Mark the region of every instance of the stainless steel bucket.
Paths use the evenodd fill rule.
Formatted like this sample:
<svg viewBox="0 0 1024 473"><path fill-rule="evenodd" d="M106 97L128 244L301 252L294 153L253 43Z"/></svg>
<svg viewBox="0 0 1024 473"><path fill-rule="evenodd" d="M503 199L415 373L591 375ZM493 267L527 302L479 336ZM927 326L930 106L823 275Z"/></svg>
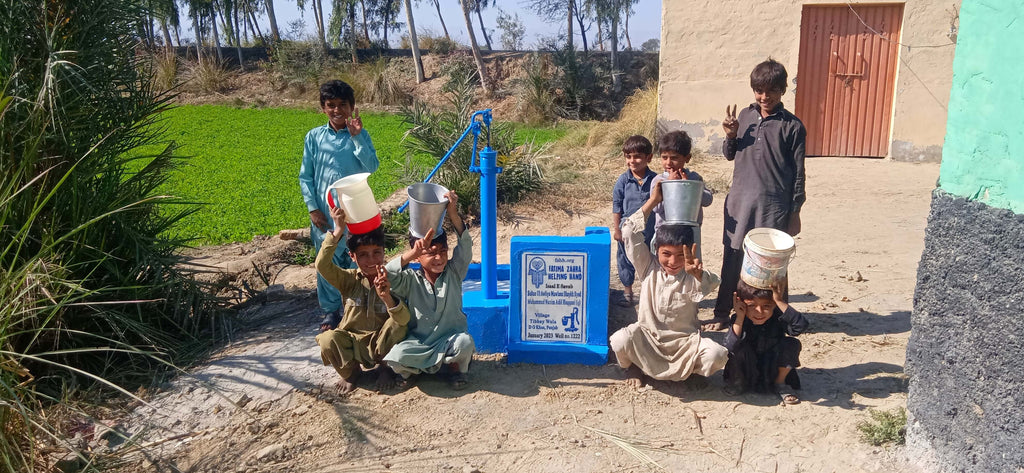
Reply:
<svg viewBox="0 0 1024 473"><path fill-rule="evenodd" d="M407 188L409 199L410 233L415 237L423 238L432 227L435 231L435 237L443 232L442 227L448 202L444 195L449 191L445 187L432 183L416 183Z"/></svg>
<svg viewBox="0 0 1024 473"><path fill-rule="evenodd" d="M696 225L701 206L701 199L704 186L702 181L696 180L667 180L660 182L663 196L664 223L675 224L679 223Z"/></svg>

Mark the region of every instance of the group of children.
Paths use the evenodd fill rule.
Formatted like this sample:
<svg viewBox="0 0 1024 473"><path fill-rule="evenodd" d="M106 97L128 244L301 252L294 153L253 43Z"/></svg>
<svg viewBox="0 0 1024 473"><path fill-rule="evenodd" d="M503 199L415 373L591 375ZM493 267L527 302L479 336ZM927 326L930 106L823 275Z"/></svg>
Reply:
<svg viewBox="0 0 1024 473"><path fill-rule="evenodd" d="M748 390L775 391L787 405L797 402L800 343L794 337L808 328L807 320L789 304L785 281L770 288L752 287L738 278L743 260L742 239L751 228L772 227L796 235L800 230L800 209L804 201L804 129L802 123L780 103L788 82L784 66L770 59L755 67L749 78L756 102L739 112L727 108L723 154L736 164L732 184L725 202L724 253L720 277L704 269L700 254L700 212L695 226L664 221L661 186L665 180L703 180L699 174L687 168L693 143L684 131L665 133L657 142L664 173L656 173L649 168L654 152L651 142L640 135L628 138L622 148L628 170L618 178L613 193L613 238L617 241L619 277L624 287L622 305L637 303L637 321L611 334L609 344L631 387L640 387L644 377L702 385L707 377L723 368L727 392L734 395ZM333 366L341 377L340 391L351 392L362 369L376 368L378 389L410 385L416 374L446 372L453 389L463 388L475 348L462 307L462 283L472 258L472 240L457 212L457 195L449 192L447 215L459 239L449 260L447 234L430 231L422 238L409 237L410 249L384 265L384 234L381 228L345 239L345 214L340 205L331 209L323 199L330 184L348 174L374 171L379 164L371 141L361 123L351 87L338 80L322 85L320 103L329 123L307 133L300 182L312 223L311 236L317 249L318 297L325 316L317 339L324 364ZM714 318L702 324L698 317L698 304L718 288ZM702 335L702 331L728 329L724 346ZM705 188L700 206L712 204L713 192ZM638 275L641 283L638 298L632 288ZM419 270L408 267L418 261Z"/></svg>
<svg viewBox="0 0 1024 473"><path fill-rule="evenodd" d="M362 127L351 86L341 81L330 81L320 87L320 103L329 123L312 130L306 136L300 179L303 196L310 212L312 240L316 248L317 290L320 307L325 315L316 338L324 364L332 366L341 377L338 386L341 393L351 392L363 369L376 368L378 390L409 386L419 373L446 373L453 388L460 389L466 385L466 373L475 348L467 329L467 318L462 312L462 284L472 258L472 241L457 211L457 196L453 191L448 193L447 215L458 236L458 242L449 261L447 232L436 235L432 229L422 238L409 237L410 249L388 263L384 263L385 235L382 227L345 237L345 211L341 205L330 206L325 199L331 184L344 176L377 170L378 162L370 137ZM417 261L421 267L415 271L408 266Z"/></svg>
<svg viewBox="0 0 1024 473"><path fill-rule="evenodd" d="M708 375L724 368L725 392L736 395L747 390L776 392L786 405L800 402L793 390L801 388L795 368L799 366L800 343L794 337L807 329L808 321L788 303L788 287L784 280L769 288L752 287L739 278L743 259L742 241L749 229L769 226L795 236L800 230L800 210L804 200L804 160L805 130L800 120L782 106L781 98L787 88L787 74L782 64L770 59L756 66L749 77L756 101L737 115L735 106L725 109L723 155L735 164L732 184L725 202L724 249L721 278L705 270L700 255L700 225L704 213L698 213L697 225L665 223L661 185L666 180L702 180L700 175L686 167L691 157L692 141L683 130L662 134L657 144L664 171L661 175L648 168L653 156L652 143L642 136L630 136L622 147L627 169L619 178L613 190L613 237L618 243L618 270L624 293L620 305L629 306L638 301L637 321L612 334L609 344L620 366L626 370L627 385L640 388L644 377L703 386ZM713 318L703 323L698 319L698 303L718 288ZM702 335L702 330L714 331L728 329L724 346ZM714 195L705 187L700 206L710 206ZM639 299L634 296L633 284L637 276L641 278Z"/></svg>

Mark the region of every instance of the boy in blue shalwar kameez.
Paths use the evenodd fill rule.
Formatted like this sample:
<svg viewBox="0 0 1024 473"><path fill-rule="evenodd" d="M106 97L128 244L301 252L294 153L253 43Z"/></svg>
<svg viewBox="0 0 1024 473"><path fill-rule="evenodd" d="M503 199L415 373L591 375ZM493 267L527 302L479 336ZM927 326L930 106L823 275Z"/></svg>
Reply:
<svg viewBox="0 0 1024 473"><path fill-rule="evenodd" d="M339 179L354 174L375 171L380 164L368 132L364 129L355 104L354 92L351 86L339 80L331 80L320 86L320 106L330 121L326 124L307 132L299 178L300 187L311 219L311 239L318 254L326 233L333 231L333 224L327 217L331 211L324 197L330 185ZM317 293L320 306L326 316L321 323L321 330L333 329L340 323L342 300L339 291L318 274L317 279ZM344 236L337 244L337 249L333 256L334 264L342 268L352 268L352 262L346 251Z"/></svg>

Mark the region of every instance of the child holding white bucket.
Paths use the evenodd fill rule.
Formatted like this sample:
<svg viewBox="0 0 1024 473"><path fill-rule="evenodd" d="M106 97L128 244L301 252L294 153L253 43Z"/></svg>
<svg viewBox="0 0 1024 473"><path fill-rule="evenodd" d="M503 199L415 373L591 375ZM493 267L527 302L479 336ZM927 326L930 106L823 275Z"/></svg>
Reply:
<svg viewBox="0 0 1024 473"><path fill-rule="evenodd" d="M622 147L622 154L628 169L619 176L613 188L613 213L612 238L618 243L617 260L618 277L623 286L623 299L618 302L619 306L630 307L635 300L633 288L636 272L625 253L623 234L621 227L623 216L631 216L649 199L652 183L657 174L649 168L653 153L653 146L646 137L635 135L627 138ZM646 220L644 230L644 244L649 244L654 233L654 220L652 216Z"/></svg>
<svg viewBox="0 0 1024 473"><path fill-rule="evenodd" d="M705 378L725 366L728 350L712 340L701 336L697 304L718 286L718 276L704 270L701 260L695 256L698 247L693 241L692 226L666 223L658 229L651 243L655 247L656 256L651 253L643 239L643 231L653 208L662 201L660 181L653 187L648 201L625 221L623 228L626 254L642 278L637 321L615 332L610 338L610 344L620 367L626 369L626 385L638 389L643 383L645 376L659 380L676 381L692 380L697 387L706 382Z"/></svg>
<svg viewBox="0 0 1024 473"><path fill-rule="evenodd" d="M372 173L378 168L379 162L368 132L364 129L355 104L354 91L347 83L337 80L332 80L320 85L320 109L328 116L328 124L310 130L305 137L303 154L299 177L300 188L310 216L311 226L310 236L315 248L319 252L326 234L334 229L327 217L331 212L326 196L331 184L346 176L358 173ZM322 330L336 327L341 320L342 294L318 273L317 280L317 294L320 307L325 316L321 324ZM342 268L349 268L353 265L344 245L345 239L343 235L338 241L337 251L333 256L333 263Z"/></svg>
<svg viewBox="0 0 1024 473"><path fill-rule="evenodd" d="M394 387L394 373L382 361L394 345L405 338L410 317L408 307L391 294L389 281L383 267L384 259L385 236L382 226L370 232L351 235L347 241L349 255L358 264L358 269L341 268L334 263L333 256L344 231L346 216L343 206L339 205L331 209L335 230L326 234L315 264L319 275L329 282L346 299L344 315L338 328L321 332L316 338L324 365L331 365L343 379L337 383L341 394L353 391L362 367L370 368L377 364L376 390L381 391Z"/></svg>
<svg viewBox="0 0 1024 473"><path fill-rule="evenodd" d="M784 66L770 58L755 67L750 75L750 83L756 101L737 114L735 105L727 114L722 126L727 136L722 145L726 160L735 161L732 183L725 204L725 217L723 237L724 248L722 270L722 283L714 311L714 318L708 322L707 329L718 330L725 328L733 305L732 296L738 280L743 257L742 243L747 232L753 228L770 227L795 236L801 231L800 210L805 201L805 151L806 131L800 119L784 108L781 99L786 90L788 77Z"/></svg>
<svg viewBox="0 0 1024 473"><path fill-rule="evenodd" d="M658 152L663 166L664 172L655 177L652 184L664 180L690 180L703 181L702 176L686 167L692 156L692 140L685 131L674 131L662 135L658 141ZM701 194L700 208L698 212L697 225L694 229L696 233L694 239L700 249L701 239L700 227L703 219L703 207L709 207L713 202L714 196L712 191L705 186ZM654 211L655 219L655 231L664 223L665 219L664 203L655 207Z"/></svg>
<svg viewBox="0 0 1024 473"><path fill-rule="evenodd" d="M432 225L429 229L415 229L411 234L422 234L421 238L410 235L410 249L386 264L385 268L394 292L407 300L413 316L406 339L396 344L383 359L400 376L399 387L403 389L411 386L415 375L422 373L437 373L444 368L448 371L450 385L455 389L463 389L467 383L466 376L475 348L474 342L468 331L467 317L462 311L462 282L466 277L472 257L472 239L457 211L457 195L450 191L444 196L447 200L447 216L459 236L450 261L448 255L447 233L442 233L436 237L437 231ZM416 270L407 267L413 261L420 262L420 269Z"/></svg>
<svg viewBox="0 0 1024 473"><path fill-rule="evenodd" d="M799 366L800 342L794 337L806 331L809 325L807 319L784 300L786 279L777 280L771 289L754 287L741 279L733 296L734 311L725 343L729 351L729 360L725 368L724 377L726 382L725 393L736 395L752 389L758 392L775 392L785 404L799 404L799 399L793 391L801 388L800 381L795 368Z"/></svg>

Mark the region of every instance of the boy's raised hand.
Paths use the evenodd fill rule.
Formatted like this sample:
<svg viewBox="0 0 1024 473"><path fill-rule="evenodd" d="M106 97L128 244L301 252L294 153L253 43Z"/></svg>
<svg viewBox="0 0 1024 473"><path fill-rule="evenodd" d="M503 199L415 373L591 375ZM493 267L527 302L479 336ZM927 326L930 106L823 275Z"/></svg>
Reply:
<svg viewBox="0 0 1024 473"><path fill-rule="evenodd" d="M415 242L412 248L412 259L415 259L422 255L428 251L435 236L435 231L432 227L426 233L423 238L420 239Z"/></svg>
<svg viewBox="0 0 1024 473"><path fill-rule="evenodd" d="M691 245L684 245L684 271L692 276L699 281L702 281L703 271L703 265L701 260L696 256L697 252L697 244L695 243Z"/></svg>
<svg viewBox="0 0 1024 473"><path fill-rule="evenodd" d="M373 282L376 293L385 304L390 308L394 307L395 304L390 291L390 282L388 279L386 271L383 265L377 265L376 272L376 276Z"/></svg>
<svg viewBox="0 0 1024 473"><path fill-rule="evenodd" d="M745 303L738 297L738 293L734 292L733 297L733 309L736 314L736 319L737 323L741 323L742 319L746 317L746 311L747 307Z"/></svg>
<svg viewBox="0 0 1024 473"><path fill-rule="evenodd" d="M330 213L334 223L335 228L343 228L345 223L346 215L344 208L340 205L336 205L330 209Z"/></svg>
<svg viewBox="0 0 1024 473"><path fill-rule="evenodd" d="M360 134L363 128L363 125L359 113L358 107L354 107L352 117L347 120L347 128L351 136L355 136Z"/></svg>
<svg viewBox="0 0 1024 473"><path fill-rule="evenodd" d="M458 210L457 204L458 200L458 195L453 191L450 190L443 196L448 200L447 209L448 214L450 215Z"/></svg>
<svg viewBox="0 0 1024 473"><path fill-rule="evenodd" d="M774 301L781 311L784 312L788 309L789 305L785 300L788 289L788 278L784 278L772 284L772 296Z"/></svg>
<svg viewBox="0 0 1024 473"><path fill-rule="evenodd" d="M736 137L738 132L737 106L734 104L730 112L729 106L726 107L726 117L723 121L722 125L728 138L732 139Z"/></svg>

